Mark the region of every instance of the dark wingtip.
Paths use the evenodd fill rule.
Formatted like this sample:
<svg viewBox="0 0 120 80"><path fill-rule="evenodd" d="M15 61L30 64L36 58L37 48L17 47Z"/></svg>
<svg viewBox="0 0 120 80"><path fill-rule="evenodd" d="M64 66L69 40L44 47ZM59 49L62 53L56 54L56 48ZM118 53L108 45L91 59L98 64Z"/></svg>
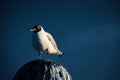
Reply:
<svg viewBox="0 0 120 80"><path fill-rule="evenodd" d="M58 55L60 57L63 55Z"/></svg>
<svg viewBox="0 0 120 80"><path fill-rule="evenodd" d="M64 53L64 51L62 55L66 54Z"/></svg>

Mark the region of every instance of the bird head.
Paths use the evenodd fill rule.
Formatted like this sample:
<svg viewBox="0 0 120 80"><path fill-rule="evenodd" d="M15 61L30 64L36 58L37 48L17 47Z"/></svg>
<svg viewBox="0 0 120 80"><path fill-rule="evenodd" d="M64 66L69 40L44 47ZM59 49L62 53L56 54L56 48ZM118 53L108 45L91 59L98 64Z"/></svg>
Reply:
<svg viewBox="0 0 120 80"><path fill-rule="evenodd" d="M42 27L41 25L36 25L31 29L29 30L33 32L38 32L44 29Z"/></svg>

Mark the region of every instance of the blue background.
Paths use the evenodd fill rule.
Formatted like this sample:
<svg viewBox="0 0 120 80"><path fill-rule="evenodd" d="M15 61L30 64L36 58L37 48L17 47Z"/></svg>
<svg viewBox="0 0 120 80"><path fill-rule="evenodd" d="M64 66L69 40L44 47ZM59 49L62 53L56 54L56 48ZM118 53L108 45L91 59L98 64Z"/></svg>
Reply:
<svg viewBox="0 0 120 80"><path fill-rule="evenodd" d="M21 67L28 62L39 58L36 51L32 48L31 41L31 37L32 33L29 31L34 25L39 24L43 26L46 31L51 33L55 39L57 43L60 50L65 52L65 55L60 58L61 57L55 56L47 56L46 54L42 55L43 59L51 59L63 65L69 71L72 76L73 80L120 80L120 5L120 1L118 0L78 0L80 1L72 0L74 1L68 0L36 0L30 1L19 0L21 1L14 0L8 1L10 0L5 0L0 2L0 76L1 80L12 80L15 74L18 70Z"/></svg>

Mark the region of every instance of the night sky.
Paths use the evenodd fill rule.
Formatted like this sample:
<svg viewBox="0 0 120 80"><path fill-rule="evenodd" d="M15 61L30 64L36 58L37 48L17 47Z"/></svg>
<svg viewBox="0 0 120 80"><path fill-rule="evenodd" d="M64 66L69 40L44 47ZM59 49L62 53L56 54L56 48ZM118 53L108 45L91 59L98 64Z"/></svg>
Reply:
<svg viewBox="0 0 120 80"><path fill-rule="evenodd" d="M52 34L58 45L59 49L65 53L61 58L56 55L53 56L44 54L42 56L43 59L50 59L59 63L63 65L69 72L74 80L120 80L120 1L118 0L78 0L80 1L72 0L74 1L68 0L32 0L34 1L26 0L18 0L20 1L14 0L4 0L0 2L0 46L0 76L1 80L12 80L12 79L17 71L25 64L30 61L38 59L38 55L37 53L33 48L31 42L31 38L32 32L31 34L30 30L34 25L38 24L42 25L45 30L46 31Z"/></svg>

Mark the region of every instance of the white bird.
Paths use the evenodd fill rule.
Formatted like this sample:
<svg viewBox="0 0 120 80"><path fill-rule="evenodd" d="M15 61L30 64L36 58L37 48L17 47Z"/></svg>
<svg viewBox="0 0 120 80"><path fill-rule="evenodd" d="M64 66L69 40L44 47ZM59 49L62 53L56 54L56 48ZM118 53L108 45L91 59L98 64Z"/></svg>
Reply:
<svg viewBox="0 0 120 80"><path fill-rule="evenodd" d="M33 32L32 37L32 44L34 49L38 52L40 57L41 57L41 53L54 54L56 54L60 56L63 54L64 54L64 53L60 51L57 47L57 45L54 39L51 34L45 31L44 30L42 26L40 25L36 25L29 31L32 31Z"/></svg>

